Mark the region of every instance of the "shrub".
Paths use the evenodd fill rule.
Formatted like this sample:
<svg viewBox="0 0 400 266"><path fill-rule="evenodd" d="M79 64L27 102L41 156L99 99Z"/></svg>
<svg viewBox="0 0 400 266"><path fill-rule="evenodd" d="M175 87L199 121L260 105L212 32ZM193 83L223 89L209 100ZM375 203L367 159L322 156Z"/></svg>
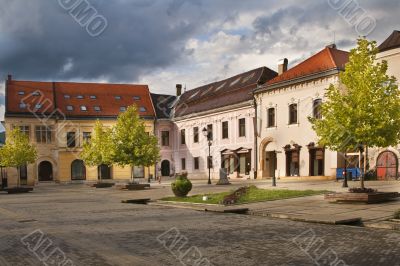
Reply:
<svg viewBox="0 0 400 266"><path fill-rule="evenodd" d="M400 219L400 210L397 210L394 214L394 219Z"/></svg>
<svg viewBox="0 0 400 266"><path fill-rule="evenodd" d="M377 175L375 170L369 170L365 173L365 177L364 177L366 181L373 181L377 180Z"/></svg>
<svg viewBox="0 0 400 266"><path fill-rule="evenodd" d="M191 181L187 178L187 173L181 173L183 174L178 174L176 177L176 179L171 185L172 190L176 197L186 197L188 194L192 189L192 185Z"/></svg>
<svg viewBox="0 0 400 266"><path fill-rule="evenodd" d="M368 188L350 188L349 191L351 193L376 193L377 191L376 189Z"/></svg>

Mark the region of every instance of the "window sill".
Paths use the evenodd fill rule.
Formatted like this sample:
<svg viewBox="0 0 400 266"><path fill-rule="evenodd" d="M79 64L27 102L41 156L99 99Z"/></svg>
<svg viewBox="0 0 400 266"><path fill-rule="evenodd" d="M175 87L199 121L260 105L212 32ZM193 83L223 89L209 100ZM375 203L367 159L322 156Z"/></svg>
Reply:
<svg viewBox="0 0 400 266"><path fill-rule="evenodd" d="M268 131L277 130L277 127L275 126L271 127L267 127L266 130Z"/></svg>
<svg viewBox="0 0 400 266"><path fill-rule="evenodd" d="M294 124L288 124L287 126L288 128L293 127L299 127L300 124L298 123Z"/></svg>

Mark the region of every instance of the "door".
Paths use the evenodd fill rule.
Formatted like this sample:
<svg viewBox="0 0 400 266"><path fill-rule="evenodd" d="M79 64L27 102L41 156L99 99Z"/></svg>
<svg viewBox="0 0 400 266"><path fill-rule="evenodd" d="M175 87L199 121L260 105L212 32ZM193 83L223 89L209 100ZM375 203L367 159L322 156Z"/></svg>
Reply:
<svg viewBox="0 0 400 266"><path fill-rule="evenodd" d="M81 160L76 160L72 162L71 167L71 179L74 180L86 180L86 168L83 161Z"/></svg>
<svg viewBox="0 0 400 266"><path fill-rule="evenodd" d="M266 152L265 160L266 160L265 164L264 165L263 177L273 177L274 173L277 168L277 164L276 153L274 152Z"/></svg>
<svg viewBox="0 0 400 266"><path fill-rule="evenodd" d="M396 155L392 152L390 151L386 151L381 153L378 157L377 162L377 176L379 180L386 180L397 179L398 167L398 159Z"/></svg>
<svg viewBox="0 0 400 266"><path fill-rule="evenodd" d="M111 167L108 166L103 164L98 167L98 177L99 181L101 179L103 180L112 179L111 176Z"/></svg>
<svg viewBox="0 0 400 266"><path fill-rule="evenodd" d="M164 160L163 162L162 160L161 167L161 172L162 176L170 176L170 162L168 160Z"/></svg>
<svg viewBox="0 0 400 266"><path fill-rule="evenodd" d="M52 165L51 163L47 161L44 161L39 164L39 175L38 177L40 182L47 181L53 181L53 170Z"/></svg>
<svg viewBox="0 0 400 266"><path fill-rule="evenodd" d="M28 184L28 180L27 165L26 165L19 167L20 175L20 185L26 185Z"/></svg>

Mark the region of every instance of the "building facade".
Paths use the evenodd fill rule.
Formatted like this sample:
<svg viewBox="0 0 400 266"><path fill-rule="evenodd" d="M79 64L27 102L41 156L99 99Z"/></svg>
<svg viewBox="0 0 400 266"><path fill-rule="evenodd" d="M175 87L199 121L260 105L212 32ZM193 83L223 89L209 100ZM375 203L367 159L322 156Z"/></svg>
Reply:
<svg viewBox="0 0 400 266"><path fill-rule="evenodd" d="M338 76L348 61L348 53L337 49L333 44L288 70L286 58L279 67L280 71L278 76L257 89L254 93L257 104L257 120L258 178L283 177L303 177L307 176L324 177L335 177L337 168L341 166L343 160L339 153L318 146L317 137L308 119L310 117L321 118L320 105L324 100L325 90L332 84L339 84Z"/></svg>
<svg viewBox="0 0 400 266"><path fill-rule="evenodd" d="M95 123L99 118L106 127L114 126L119 113L125 111L128 106L135 104L146 126L146 130L153 134L156 116L148 87L144 85L75 83L40 82L22 81L12 80L11 75L6 82L6 102L5 125L6 132L17 127L28 136L31 142L36 146L38 153L38 158L35 163L21 168L21 184L33 185L38 182L54 181L59 182L71 182L94 181L98 180L100 171L103 179L129 180L132 172L130 167L107 166L91 167L86 166L79 156L84 142L90 139ZM133 168L135 178L145 178L155 175L154 167L146 168L139 166ZM15 185L17 181L17 169L7 169L9 186Z"/></svg>
<svg viewBox="0 0 400 266"><path fill-rule="evenodd" d="M277 73L265 67L262 67L224 80L205 85L181 94L182 87L178 84L177 91L177 98L171 112L170 121L157 121L157 130L162 148L162 154L163 160L159 166L161 175L166 176L181 172L187 172L192 179L206 179L210 173L212 179L218 179L220 167L227 169L230 178L254 178L255 165L254 132L254 121L255 115L252 91L258 86L275 77Z"/></svg>

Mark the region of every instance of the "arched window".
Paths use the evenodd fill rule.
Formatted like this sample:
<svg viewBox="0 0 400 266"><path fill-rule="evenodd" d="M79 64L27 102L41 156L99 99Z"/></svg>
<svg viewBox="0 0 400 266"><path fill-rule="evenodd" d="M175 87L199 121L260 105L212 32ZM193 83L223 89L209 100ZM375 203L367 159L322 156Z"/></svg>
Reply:
<svg viewBox="0 0 400 266"><path fill-rule="evenodd" d="M321 99L317 99L313 101L313 117L316 119L320 119L322 118L322 114L321 109L322 101Z"/></svg>
<svg viewBox="0 0 400 266"><path fill-rule="evenodd" d="M298 105L296 104L292 104L290 105L289 106L289 124L297 124L298 122Z"/></svg>
<svg viewBox="0 0 400 266"><path fill-rule="evenodd" d="M81 160L74 160L71 165L71 179L74 180L85 180L86 178L86 168L83 161Z"/></svg>

